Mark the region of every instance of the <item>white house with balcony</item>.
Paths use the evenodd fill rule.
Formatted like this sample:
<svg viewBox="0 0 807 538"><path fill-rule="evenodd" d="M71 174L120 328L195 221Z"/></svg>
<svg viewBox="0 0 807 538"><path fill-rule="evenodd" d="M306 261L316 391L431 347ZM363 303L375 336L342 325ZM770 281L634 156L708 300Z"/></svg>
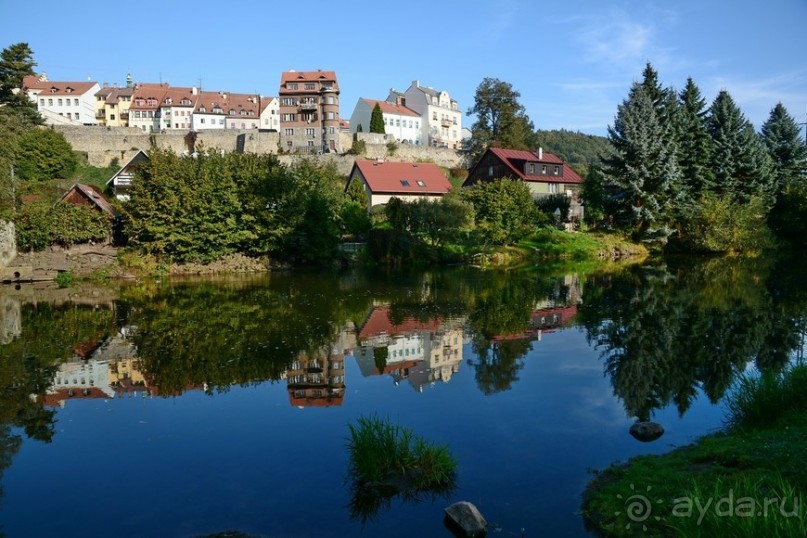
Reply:
<svg viewBox="0 0 807 538"><path fill-rule="evenodd" d="M372 113L377 104L380 108L382 113L385 129L385 134L394 136L398 143L418 145L427 143L422 137L421 125L422 121L420 115L415 111L401 104L375 100L360 98L357 103L350 120L350 131L356 133L361 125L361 132L369 133Z"/></svg>
<svg viewBox="0 0 807 538"><path fill-rule="evenodd" d="M400 92L392 89L387 99L388 102L401 104L417 112L421 119L421 139L430 146L457 149L462 149L462 113L456 100L450 98L449 93L420 85L419 81L415 80L406 91Z"/></svg>
<svg viewBox="0 0 807 538"><path fill-rule="evenodd" d="M99 83L90 81L84 82L56 81L49 81L44 73L38 76L25 76L23 82L23 90L33 102L37 104L37 108L45 119L54 115L70 121L64 122L80 125L97 125L95 95L100 89Z"/></svg>

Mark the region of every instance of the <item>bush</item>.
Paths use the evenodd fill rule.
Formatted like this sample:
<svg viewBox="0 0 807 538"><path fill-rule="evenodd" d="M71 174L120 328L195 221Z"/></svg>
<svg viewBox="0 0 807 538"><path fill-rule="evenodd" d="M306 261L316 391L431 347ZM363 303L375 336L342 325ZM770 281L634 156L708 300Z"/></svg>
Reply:
<svg viewBox="0 0 807 538"><path fill-rule="evenodd" d="M473 204L475 226L480 242L491 245L510 245L527 236L534 231L539 220L539 213L533 199L528 186L524 182L508 179L502 179L477 185L470 189L463 190L463 195Z"/></svg>
<svg viewBox="0 0 807 538"><path fill-rule="evenodd" d="M366 142L363 140L354 140L351 147L347 152L348 154L353 155L364 155L366 152Z"/></svg>
<svg viewBox="0 0 807 538"><path fill-rule="evenodd" d="M105 241L110 235L111 225L109 216L92 208L64 203L59 203L53 206L48 201L37 201L25 205L15 216L15 222L18 248L22 251L37 251L42 250L54 244L65 246L86 243L90 241Z"/></svg>
<svg viewBox="0 0 807 538"><path fill-rule="evenodd" d="M771 234L766 222L767 208L765 200L761 197L752 197L748 203L742 204L732 200L731 197L708 193L702 196L695 206L681 233L681 241L693 251L719 253L734 253L759 250L771 247L773 243Z"/></svg>
<svg viewBox="0 0 807 538"><path fill-rule="evenodd" d="M19 139L17 157L17 171L20 179L34 181L58 178L70 178L77 166L77 159L71 147L62 134L50 129L32 129L24 133Z"/></svg>

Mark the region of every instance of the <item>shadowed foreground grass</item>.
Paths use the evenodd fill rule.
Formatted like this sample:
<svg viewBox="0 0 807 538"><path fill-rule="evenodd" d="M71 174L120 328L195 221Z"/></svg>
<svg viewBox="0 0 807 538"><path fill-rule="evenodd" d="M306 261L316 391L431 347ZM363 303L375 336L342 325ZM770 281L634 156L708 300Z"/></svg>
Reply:
<svg viewBox="0 0 807 538"><path fill-rule="evenodd" d="M704 437L694 444L673 451L663 456L641 456L601 471L590 483L583 497L583 514L587 528L602 536L775 537L807 536L807 519L804 496L807 491L807 387L807 365L796 365L782 373L740 377L728 398L729 413L726 431Z"/></svg>

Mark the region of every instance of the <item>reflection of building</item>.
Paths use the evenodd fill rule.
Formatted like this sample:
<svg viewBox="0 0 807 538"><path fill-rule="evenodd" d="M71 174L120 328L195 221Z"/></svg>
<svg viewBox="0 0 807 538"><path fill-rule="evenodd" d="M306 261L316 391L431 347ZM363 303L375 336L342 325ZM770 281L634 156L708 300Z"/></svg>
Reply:
<svg viewBox="0 0 807 538"><path fill-rule="evenodd" d="M126 337L127 329L100 343L88 342L77 344L73 350L75 354L73 358L59 366L51 386L46 393L45 400L46 405L55 406L64 406L65 400L79 398L112 398L125 396L156 395L156 387L149 386L141 370L141 361L136 357L134 347Z"/></svg>
<svg viewBox="0 0 807 538"><path fill-rule="evenodd" d="M431 319L425 322L409 318L398 321L392 321L390 306L374 307L359 332L360 345L356 347L354 354L362 374L366 376L387 374L392 376L396 383L406 379L420 392L424 385L440 381L448 382L453 374L457 372L462 359L463 334L460 320Z"/></svg>
<svg viewBox="0 0 807 538"><path fill-rule="evenodd" d="M495 341L529 339L541 340L542 334L551 332L566 325L577 313L577 306L575 305L560 307L552 307L540 308L533 311L527 327L521 332L497 335L491 340Z"/></svg>
<svg viewBox="0 0 807 538"><path fill-rule="evenodd" d="M309 356L301 353L293 362L286 374L288 390L291 404L298 407L324 407L341 405L344 397L345 382L344 373L344 354L331 351Z"/></svg>

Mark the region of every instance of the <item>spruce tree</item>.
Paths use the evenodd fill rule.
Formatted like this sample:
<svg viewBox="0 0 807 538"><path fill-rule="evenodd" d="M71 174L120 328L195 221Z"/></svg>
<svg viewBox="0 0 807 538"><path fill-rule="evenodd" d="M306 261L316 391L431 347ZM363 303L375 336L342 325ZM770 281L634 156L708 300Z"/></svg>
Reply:
<svg viewBox="0 0 807 538"><path fill-rule="evenodd" d="M774 180L780 191L792 183L801 182L807 179L807 147L801 139L799 126L782 104L778 103L771 111L769 118L762 127L761 134L769 154L772 159Z"/></svg>
<svg viewBox="0 0 807 538"><path fill-rule="evenodd" d="M376 103L372 111L370 122L370 133L374 133L385 134L385 127L384 123L383 114L379 103Z"/></svg>
<svg viewBox="0 0 807 538"><path fill-rule="evenodd" d="M698 196L704 189L712 189L714 185L714 176L709 166L712 147L712 142L706 127L707 104L698 87L690 76L687 80L686 86L679 95L680 103L677 116L678 130L679 162L682 172L683 180L694 197Z"/></svg>
<svg viewBox="0 0 807 538"><path fill-rule="evenodd" d="M641 84L634 84L627 99L619 106L613 127L609 126L608 135L615 149L614 154L606 160L605 173L610 183L617 188L615 216L616 224L632 232L634 238L649 241L665 242L670 233L674 217L675 200L680 190L681 175L676 158L675 144L670 142L670 125L664 125L658 116L654 103Z"/></svg>
<svg viewBox="0 0 807 538"><path fill-rule="evenodd" d="M34 124L41 124L42 120L38 113L36 104L22 91L23 77L33 75L36 63L33 59L33 54L27 43L17 43L3 49L0 55L0 106L5 108L4 112L14 114L27 123Z"/></svg>
<svg viewBox="0 0 807 538"><path fill-rule="evenodd" d="M710 166L715 176L714 190L717 194L731 197L735 202L746 203L756 196L761 196L772 202L775 189L772 171L772 162L759 136L754 130L753 126L744 116L727 91L722 90L712 103L707 121L707 129L713 141L713 149Z"/></svg>

